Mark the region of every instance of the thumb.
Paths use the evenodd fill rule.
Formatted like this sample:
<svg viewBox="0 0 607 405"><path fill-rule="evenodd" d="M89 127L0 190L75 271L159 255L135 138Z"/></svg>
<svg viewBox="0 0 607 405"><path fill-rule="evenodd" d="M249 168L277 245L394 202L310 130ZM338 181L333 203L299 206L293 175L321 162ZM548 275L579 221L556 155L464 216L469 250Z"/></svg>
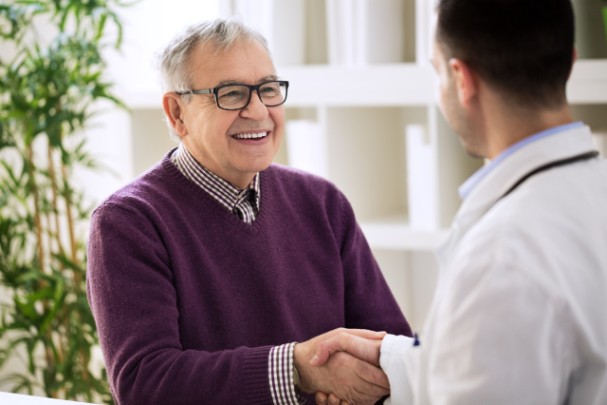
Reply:
<svg viewBox="0 0 607 405"><path fill-rule="evenodd" d="M379 365L379 349L381 345L381 339L371 339L346 333L340 333L329 337L317 344L315 353L310 361L311 365L316 367L324 365L329 359L332 354L338 352L345 352L351 355L376 366ZM385 333L381 335L383 339Z"/></svg>

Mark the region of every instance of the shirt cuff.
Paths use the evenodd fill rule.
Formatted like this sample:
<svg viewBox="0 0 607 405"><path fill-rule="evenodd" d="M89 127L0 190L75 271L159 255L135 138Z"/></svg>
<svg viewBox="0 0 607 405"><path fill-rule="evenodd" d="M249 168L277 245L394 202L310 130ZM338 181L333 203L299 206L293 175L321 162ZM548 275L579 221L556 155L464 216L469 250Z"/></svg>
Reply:
<svg viewBox="0 0 607 405"><path fill-rule="evenodd" d="M407 373L407 368L405 362L406 354L417 344L414 338L403 336L397 336L388 334L383 338L380 351L380 366L388 377L390 383L391 391L390 397L384 403L384 405L410 403L412 397L411 386L411 382Z"/></svg>
<svg viewBox="0 0 607 405"><path fill-rule="evenodd" d="M292 342L287 344L273 347L270 351L268 360L269 364L269 382L273 403L275 405L298 405L302 403L301 399L295 390L293 376L293 353L296 342Z"/></svg>

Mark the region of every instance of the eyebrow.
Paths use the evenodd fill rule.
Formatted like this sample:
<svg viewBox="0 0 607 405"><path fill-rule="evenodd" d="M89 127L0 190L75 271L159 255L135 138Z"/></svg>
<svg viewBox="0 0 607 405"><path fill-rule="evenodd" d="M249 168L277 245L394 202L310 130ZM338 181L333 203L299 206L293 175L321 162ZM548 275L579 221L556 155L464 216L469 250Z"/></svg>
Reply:
<svg viewBox="0 0 607 405"><path fill-rule="evenodd" d="M224 81L220 81L216 86L213 87L217 87L227 85L234 85L247 84L240 81L234 80L222 80ZM262 78L256 83L258 84L263 83L265 82L279 80L278 76L276 75L270 75Z"/></svg>

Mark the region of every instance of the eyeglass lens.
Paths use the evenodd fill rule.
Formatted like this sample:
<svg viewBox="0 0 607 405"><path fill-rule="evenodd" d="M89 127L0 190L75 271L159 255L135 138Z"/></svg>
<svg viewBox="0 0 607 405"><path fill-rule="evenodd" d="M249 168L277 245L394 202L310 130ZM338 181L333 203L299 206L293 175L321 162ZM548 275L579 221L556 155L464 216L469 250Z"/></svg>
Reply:
<svg viewBox="0 0 607 405"><path fill-rule="evenodd" d="M229 109L238 109L246 107L250 99L250 87L243 85L226 85L217 89L217 100L219 107ZM285 101L286 93L286 84L278 82L268 82L260 85L257 91L263 104L270 107L280 105Z"/></svg>

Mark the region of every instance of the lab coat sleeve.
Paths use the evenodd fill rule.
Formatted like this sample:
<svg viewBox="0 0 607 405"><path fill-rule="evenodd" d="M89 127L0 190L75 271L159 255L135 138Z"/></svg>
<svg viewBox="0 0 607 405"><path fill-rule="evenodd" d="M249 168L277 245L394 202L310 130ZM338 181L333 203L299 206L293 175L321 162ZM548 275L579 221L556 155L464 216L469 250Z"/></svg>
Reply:
<svg viewBox="0 0 607 405"><path fill-rule="evenodd" d="M409 337L392 335L388 334L383 339L380 351L380 366L388 377L390 383L391 393L390 397L383 404L390 405L408 404L413 402L411 387L407 372L406 358L407 354L413 347L414 339Z"/></svg>

